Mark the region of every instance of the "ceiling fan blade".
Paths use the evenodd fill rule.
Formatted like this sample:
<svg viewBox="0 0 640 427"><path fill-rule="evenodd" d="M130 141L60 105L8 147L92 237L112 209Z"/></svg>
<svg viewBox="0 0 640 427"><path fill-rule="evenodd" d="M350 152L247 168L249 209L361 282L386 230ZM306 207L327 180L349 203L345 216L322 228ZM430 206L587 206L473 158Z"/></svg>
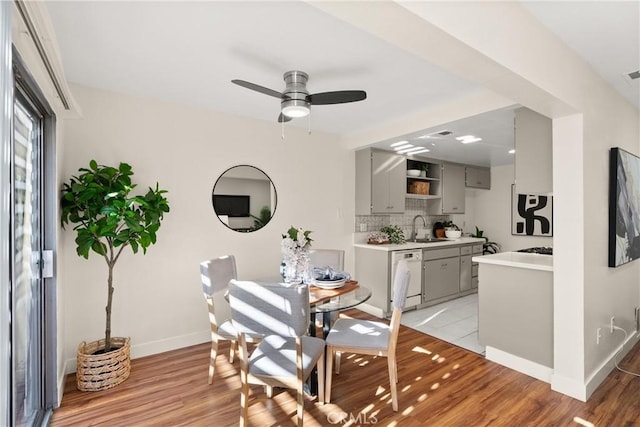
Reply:
<svg viewBox="0 0 640 427"><path fill-rule="evenodd" d="M278 98L282 98L282 93L276 91L256 84L241 80L235 79L230 82L238 85L258 92Z"/></svg>
<svg viewBox="0 0 640 427"><path fill-rule="evenodd" d="M318 93L309 95L308 100L314 105L324 105L344 103L360 101L366 99L366 92L359 90L351 90L347 91L338 91Z"/></svg>
<svg viewBox="0 0 640 427"><path fill-rule="evenodd" d="M293 118L283 115L285 114L280 113L277 120L279 123L291 121L292 119Z"/></svg>

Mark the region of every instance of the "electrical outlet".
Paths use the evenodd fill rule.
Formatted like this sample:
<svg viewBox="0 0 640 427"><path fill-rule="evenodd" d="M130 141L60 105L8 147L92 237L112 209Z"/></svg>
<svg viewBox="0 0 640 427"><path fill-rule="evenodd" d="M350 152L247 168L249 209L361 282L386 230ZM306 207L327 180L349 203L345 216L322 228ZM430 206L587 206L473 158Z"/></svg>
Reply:
<svg viewBox="0 0 640 427"><path fill-rule="evenodd" d="M610 320L610 333L613 333L614 331L615 322L615 318L613 315Z"/></svg>
<svg viewBox="0 0 640 427"><path fill-rule="evenodd" d="M360 222L359 227L360 232L366 232L367 230L367 224L365 223L361 223Z"/></svg>
<svg viewBox="0 0 640 427"><path fill-rule="evenodd" d="M596 341L597 344L601 343L600 342L601 337L602 338L601 332L601 328L597 328Z"/></svg>

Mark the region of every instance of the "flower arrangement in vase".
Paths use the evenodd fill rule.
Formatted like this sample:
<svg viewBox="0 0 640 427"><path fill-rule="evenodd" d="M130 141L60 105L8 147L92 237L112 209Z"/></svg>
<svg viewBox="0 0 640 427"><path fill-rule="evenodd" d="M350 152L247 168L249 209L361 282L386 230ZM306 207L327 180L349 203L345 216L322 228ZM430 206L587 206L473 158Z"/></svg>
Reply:
<svg viewBox="0 0 640 427"><path fill-rule="evenodd" d="M285 283L302 283L307 269L309 268L309 252L312 240L309 236L311 231L291 226L286 234L282 234L281 251L283 258L284 270L283 274Z"/></svg>

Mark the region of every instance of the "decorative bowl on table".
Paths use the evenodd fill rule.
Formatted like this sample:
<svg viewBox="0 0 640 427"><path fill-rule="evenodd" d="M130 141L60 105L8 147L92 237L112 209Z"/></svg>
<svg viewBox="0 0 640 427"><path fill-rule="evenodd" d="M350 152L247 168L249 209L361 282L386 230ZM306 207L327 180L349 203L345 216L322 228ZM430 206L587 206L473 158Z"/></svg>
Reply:
<svg viewBox="0 0 640 427"><path fill-rule="evenodd" d="M342 287L350 279L350 275L347 273L334 271L331 267L323 267L321 268L314 268L314 282L315 286L320 288L327 289L336 289Z"/></svg>

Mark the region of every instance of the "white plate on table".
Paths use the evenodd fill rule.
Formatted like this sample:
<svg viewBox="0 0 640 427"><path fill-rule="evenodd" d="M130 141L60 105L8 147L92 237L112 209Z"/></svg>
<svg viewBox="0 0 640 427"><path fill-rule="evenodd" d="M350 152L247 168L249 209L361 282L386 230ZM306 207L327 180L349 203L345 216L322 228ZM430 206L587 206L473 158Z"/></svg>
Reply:
<svg viewBox="0 0 640 427"><path fill-rule="evenodd" d="M315 282L315 286L324 289L336 289L342 287L346 283L346 279L344 277L343 279L335 280L320 280L316 279Z"/></svg>

